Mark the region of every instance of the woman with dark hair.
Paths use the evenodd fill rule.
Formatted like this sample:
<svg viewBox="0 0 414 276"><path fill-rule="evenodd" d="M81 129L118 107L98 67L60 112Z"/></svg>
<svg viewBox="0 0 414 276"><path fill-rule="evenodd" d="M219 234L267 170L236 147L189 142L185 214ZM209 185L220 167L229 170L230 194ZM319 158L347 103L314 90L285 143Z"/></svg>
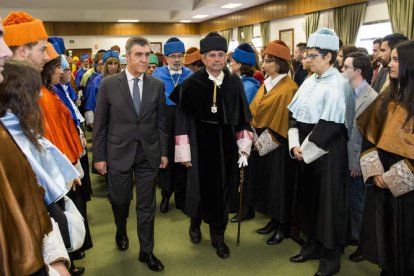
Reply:
<svg viewBox="0 0 414 276"><path fill-rule="evenodd" d="M355 109L354 92L348 80L333 66L339 46L339 39L333 30L323 28L310 35L307 46L307 53L311 70L314 74L306 79L300 87L288 107L290 111L289 130L288 134L290 155L298 161L297 188L295 199L294 222L308 236L308 241L303 245L299 254L290 258L290 262L299 263L304 262L310 259L320 259L319 268L315 275L331 275L337 273L340 268L340 257L346 241L346 227L349 213L347 184L348 170L347 141L351 131Z"/></svg>
<svg viewBox="0 0 414 276"><path fill-rule="evenodd" d="M358 51L358 48L353 45L345 45L340 48L336 59L337 61L337 67L340 72L342 72L342 67L344 66L344 62L348 54L354 52Z"/></svg>
<svg viewBox="0 0 414 276"><path fill-rule="evenodd" d="M62 74L61 63L61 57L56 52L51 44L48 44L47 49L48 54L51 60L46 63L41 73L42 81L41 94L39 99L39 103L44 117L44 123L45 137L55 145L62 153L66 155L72 164L77 164L80 157L83 151L83 149L78 131L76 128L69 110L55 93L53 86L59 83Z"/></svg>
<svg viewBox="0 0 414 276"><path fill-rule="evenodd" d="M364 140L360 161L364 182L370 185L367 189L361 234L361 248L363 256L368 260L379 265L382 269L381 275L414 275L414 222L413 218L414 202L414 74L414 41L407 41L399 44L391 51L391 61L389 65L390 85L356 120Z"/></svg>
<svg viewBox="0 0 414 276"><path fill-rule="evenodd" d="M294 182L295 162L290 157L288 151L288 111L287 106L291 101L297 89L297 85L288 75L291 64L290 49L279 42L271 42L266 46L263 68L268 76L260 88L250 106L253 117L251 123L255 133L254 146L256 150L252 152L250 159L248 186L249 190L247 192L250 197L250 206L254 206L257 211L268 216L271 220L266 226L258 230L258 234L274 233L267 241L268 245L278 244L289 235L290 229L289 224L292 217L292 209L294 190Z"/></svg>
<svg viewBox="0 0 414 276"><path fill-rule="evenodd" d="M41 111L38 104L39 93L41 84L41 80L38 72L27 62L10 60L5 63L3 72L4 80L0 85L0 119L28 160L39 184L45 189L44 202L50 212L56 208L56 204L65 203L63 197L69 190L72 185L79 182L79 174L66 157L52 144L47 140L42 137L43 133L43 120ZM43 250L45 262L53 261L54 262L58 259L69 264L69 259L65 246L70 237L67 220L61 212L63 224L59 224L59 228L56 227L56 223L52 220L53 230L44 240Z"/></svg>

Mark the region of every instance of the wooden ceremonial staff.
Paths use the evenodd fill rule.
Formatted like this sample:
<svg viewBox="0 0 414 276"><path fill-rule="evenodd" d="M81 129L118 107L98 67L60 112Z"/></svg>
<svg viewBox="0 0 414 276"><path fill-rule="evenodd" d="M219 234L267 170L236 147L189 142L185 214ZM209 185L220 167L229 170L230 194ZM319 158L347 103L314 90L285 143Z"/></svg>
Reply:
<svg viewBox="0 0 414 276"><path fill-rule="evenodd" d="M240 244L240 234L242 217L243 209L243 192L244 174L244 167L241 167L240 170L240 183L239 187L240 197L239 201L238 220L238 225L237 236L237 240L236 245L239 246Z"/></svg>

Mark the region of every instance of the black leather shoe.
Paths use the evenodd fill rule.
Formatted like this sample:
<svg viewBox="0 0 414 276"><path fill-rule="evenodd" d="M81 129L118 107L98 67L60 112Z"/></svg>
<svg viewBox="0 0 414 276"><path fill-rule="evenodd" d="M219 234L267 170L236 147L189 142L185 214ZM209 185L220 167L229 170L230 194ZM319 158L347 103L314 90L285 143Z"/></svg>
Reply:
<svg viewBox="0 0 414 276"><path fill-rule="evenodd" d="M360 242L357 240L350 240L348 243L348 245L355 246L359 246Z"/></svg>
<svg viewBox="0 0 414 276"><path fill-rule="evenodd" d="M116 235L116 242L117 246L120 251L124 251L128 249L129 245L129 240L127 236L125 235L120 236Z"/></svg>
<svg viewBox="0 0 414 276"><path fill-rule="evenodd" d="M281 243L285 238L285 236L283 232L278 229L276 229L274 233L266 242L269 245L275 245Z"/></svg>
<svg viewBox="0 0 414 276"><path fill-rule="evenodd" d="M354 253L350 254L349 259L350 260L353 262L361 262L365 260L361 253L361 250L359 246Z"/></svg>
<svg viewBox="0 0 414 276"><path fill-rule="evenodd" d="M303 263L310 259L312 259L304 256L300 253L298 254L289 258L290 262L295 263Z"/></svg>
<svg viewBox="0 0 414 276"><path fill-rule="evenodd" d="M318 271L313 275L316 276L331 276L334 274L328 274Z"/></svg>
<svg viewBox="0 0 414 276"><path fill-rule="evenodd" d="M275 230L277 226L275 222L271 220L272 221L269 221L265 227L261 228L256 231L259 234L268 234Z"/></svg>
<svg viewBox="0 0 414 276"><path fill-rule="evenodd" d="M212 244L215 249L216 249L216 253L220 258L225 259L229 258L230 254L229 248L228 247L225 243L224 241L222 242L214 243Z"/></svg>
<svg viewBox="0 0 414 276"><path fill-rule="evenodd" d="M241 221L253 219L255 217L255 213L254 210L248 209L250 210L246 212L243 216ZM229 222L234 223L238 223L239 219L238 214L237 214L229 220L231 221Z"/></svg>
<svg viewBox="0 0 414 276"><path fill-rule="evenodd" d="M168 212L169 208L169 198L165 197L163 197L161 202L160 205L160 211L161 213L165 213Z"/></svg>
<svg viewBox="0 0 414 276"><path fill-rule="evenodd" d="M79 260L85 258L85 251L81 250L77 251L74 253L69 254L71 255L72 260Z"/></svg>
<svg viewBox="0 0 414 276"><path fill-rule="evenodd" d="M78 266L80 267L78 267L72 264L72 265L69 269L70 274L73 276L81 275L85 272L85 268L83 267Z"/></svg>
<svg viewBox="0 0 414 276"><path fill-rule="evenodd" d="M194 244L199 244L201 242L202 236L200 229L201 228L196 227L192 227L190 226L189 230L189 234L191 242Z"/></svg>
<svg viewBox="0 0 414 276"><path fill-rule="evenodd" d="M153 271L157 271L158 272L164 270L164 267L160 260L156 258L153 254L154 253L146 253L140 252L139 257L139 261L143 263L146 263L149 269Z"/></svg>

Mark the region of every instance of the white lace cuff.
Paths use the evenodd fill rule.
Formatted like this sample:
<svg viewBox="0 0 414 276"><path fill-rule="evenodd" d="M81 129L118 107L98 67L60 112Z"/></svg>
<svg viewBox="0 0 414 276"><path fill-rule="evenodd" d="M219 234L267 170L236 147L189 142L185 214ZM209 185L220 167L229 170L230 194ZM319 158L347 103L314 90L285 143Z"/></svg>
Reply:
<svg viewBox="0 0 414 276"><path fill-rule="evenodd" d="M309 141L309 139L310 133L303 142L301 146L302 154L303 159L306 164L310 164L311 163L317 159L328 153L328 151L326 151L320 148L315 144L314 143Z"/></svg>
<svg viewBox="0 0 414 276"><path fill-rule="evenodd" d="M267 128L266 130L262 132L262 133L257 140L255 144L255 146L258 151L260 156L263 156L276 149L281 145L276 142L275 142L271 134Z"/></svg>
<svg viewBox="0 0 414 276"><path fill-rule="evenodd" d="M402 160L392 165L390 169L382 175L383 180L390 190L394 197L397 197L412 191L414 188L414 176L412 171L404 160Z"/></svg>
<svg viewBox="0 0 414 276"><path fill-rule="evenodd" d="M183 162L187 162L191 161L191 152L188 135L177 135L175 138L175 150L174 161L177 163Z"/></svg>
<svg viewBox="0 0 414 276"><path fill-rule="evenodd" d="M379 153L375 150L362 155L360 159L361 171L363 176L364 184L371 177L377 175L381 175L384 173L384 169L382 164L379 158L378 154Z"/></svg>
<svg viewBox="0 0 414 276"><path fill-rule="evenodd" d="M250 155L252 144L253 138L254 140L254 135L253 133L249 131L248 131L245 130L241 131L236 134L237 143L239 151L244 152L248 155Z"/></svg>
<svg viewBox="0 0 414 276"><path fill-rule="evenodd" d="M295 147L300 147L299 137L298 128L291 128L288 130L288 134L289 150L289 156L290 154L291 158L295 158L295 156L291 154L291 150Z"/></svg>
<svg viewBox="0 0 414 276"><path fill-rule="evenodd" d="M43 246L42 251L44 260L46 264L51 264L62 261L64 262L69 269L70 262L67 250L66 249L58 226L52 217L51 222L53 227L52 231L45 236L43 240Z"/></svg>

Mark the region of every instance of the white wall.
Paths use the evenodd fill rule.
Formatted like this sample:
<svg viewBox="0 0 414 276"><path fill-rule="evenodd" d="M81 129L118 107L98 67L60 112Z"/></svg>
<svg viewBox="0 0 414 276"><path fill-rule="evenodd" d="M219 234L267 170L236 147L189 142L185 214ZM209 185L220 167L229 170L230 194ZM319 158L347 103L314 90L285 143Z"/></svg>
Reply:
<svg viewBox="0 0 414 276"><path fill-rule="evenodd" d="M294 28L294 45L295 45L300 42L305 42L306 40L305 29L305 19L303 15L297 15L299 16L295 16L282 19L274 20L270 22L270 41L277 39L279 39L279 30Z"/></svg>
<svg viewBox="0 0 414 276"><path fill-rule="evenodd" d="M65 42L66 49L87 48L92 48L92 52L94 53L101 49L109 50L111 46L116 45L120 46L121 50L121 54L125 54L125 44L129 37L130 36L62 36ZM199 48L200 36L196 35L186 36L177 36L184 44L186 49L191 47L195 47ZM162 36L158 35L150 36L152 35L144 36L151 42L162 42L163 47L167 39L175 35L172 34L171 36ZM74 40L74 44L69 44L69 40Z"/></svg>
<svg viewBox="0 0 414 276"><path fill-rule="evenodd" d="M390 18L388 13L388 9L386 0L372 0L368 2L368 3L364 20L364 22L370 22L382 20L389 20Z"/></svg>

